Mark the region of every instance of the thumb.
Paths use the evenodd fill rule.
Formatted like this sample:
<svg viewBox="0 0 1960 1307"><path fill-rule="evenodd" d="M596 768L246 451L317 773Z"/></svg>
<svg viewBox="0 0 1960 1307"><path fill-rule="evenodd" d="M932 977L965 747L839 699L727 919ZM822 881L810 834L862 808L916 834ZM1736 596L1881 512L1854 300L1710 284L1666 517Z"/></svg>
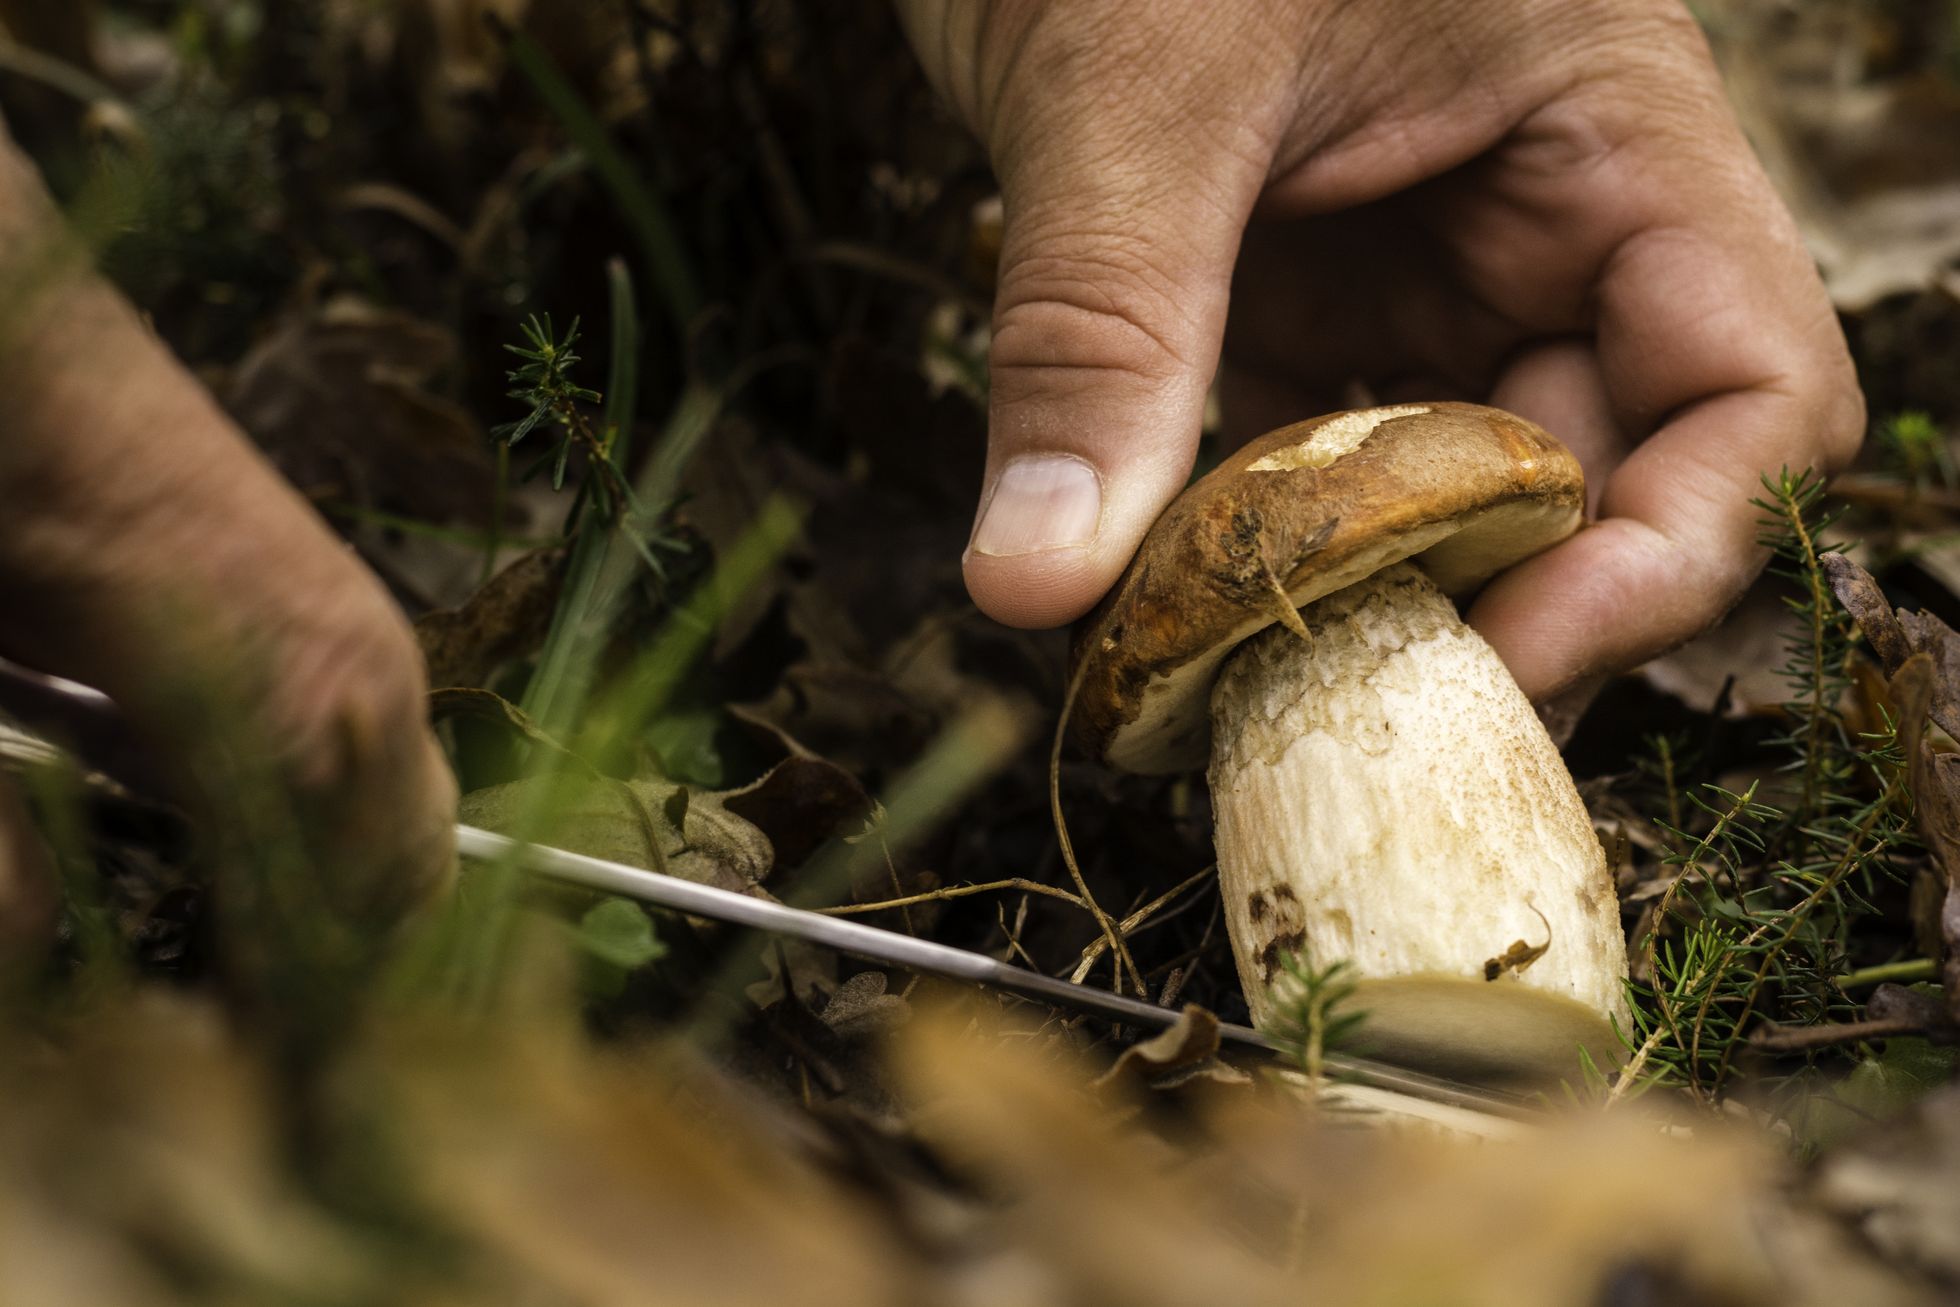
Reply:
<svg viewBox="0 0 1960 1307"><path fill-rule="evenodd" d="M1244 227L1263 183L1268 155L1244 140L1221 142L1220 133L1246 129L1199 118L1171 103L1142 111L1105 89L1086 94L1043 92L1023 122L1005 104L996 126L1017 144L1006 156L995 150L1004 203L1004 229L991 355L990 430L986 477L964 566L967 586L980 609L1009 626L1042 627L1066 623L1090 609L1127 565L1146 530L1188 478L1220 349L1231 274Z"/></svg>

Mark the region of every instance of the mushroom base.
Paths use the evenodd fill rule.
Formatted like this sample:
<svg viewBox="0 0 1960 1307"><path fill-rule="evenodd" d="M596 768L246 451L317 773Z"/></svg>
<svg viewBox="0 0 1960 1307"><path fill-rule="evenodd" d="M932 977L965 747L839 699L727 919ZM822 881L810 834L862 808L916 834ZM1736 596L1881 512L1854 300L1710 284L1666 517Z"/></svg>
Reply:
<svg viewBox="0 0 1960 1307"><path fill-rule="evenodd" d="M1229 660L1213 690L1210 780L1224 911L1254 1020L1267 1024L1283 1003L1288 958L1301 954L1317 967L1347 959L1365 981L1354 1005L1370 1013L1360 1039L1381 1054L1491 1080L1576 1073L1580 1043L1603 1063L1620 1047L1607 1022L1625 1016L1626 957L1616 898L1592 824L1555 746L1498 658L1419 569L1401 564L1300 610L1312 642L1278 625L1247 641Z"/></svg>

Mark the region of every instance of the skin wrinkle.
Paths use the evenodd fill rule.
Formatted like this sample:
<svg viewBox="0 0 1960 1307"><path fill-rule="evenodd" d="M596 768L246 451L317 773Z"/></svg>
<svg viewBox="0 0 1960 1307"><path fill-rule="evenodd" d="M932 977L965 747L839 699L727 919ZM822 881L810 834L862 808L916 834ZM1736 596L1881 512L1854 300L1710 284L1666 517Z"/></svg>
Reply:
<svg viewBox="0 0 1960 1307"><path fill-rule="evenodd" d="M1303 211L1322 211L1368 203L1409 185L1411 180L1449 169L1497 146L1508 137L1504 122L1522 123L1542 110L1574 96L1591 80L1625 87L1631 53L1655 44L1650 35L1672 18L1665 12L1627 16L1622 5L1595 6L1600 20L1592 26L1568 22L1551 27L1555 33L1574 32L1561 44L1546 44L1542 34L1547 28L1517 14L1516 22L1533 33L1525 49L1505 56L1507 67L1530 74L1526 77L1478 78L1474 70L1488 67L1489 58L1461 59L1463 70L1450 85L1455 91L1470 87L1487 100L1491 125L1467 143L1457 140L1466 130L1464 109L1448 95L1434 92L1438 80L1427 72L1412 77L1409 66L1432 63L1425 46L1383 57L1377 49L1369 53L1389 65L1379 76L1397 88L1420 88L1423 102L1386 115L1370 107L1357 125L1317 139L1289 137L1274 164L1274 185L1282 191L1297 188L1314 198L1301 201ZM1361 189L1338 182L1350 159L1371 173L1380 171L1376 151L1395 147L1411 164ZM1446 22L1436 24L1461 52L1471 49ZM1491 33L1485 43L1503 49L1505 36ZM1663 59L1655 67L1675 74L1680 70ZM1488 12L1481 6L1470 4L1458 7L1473 14Z"/></svg>
<svg viewBox="0 0 1960 1307"><path fill-rule="evenodd" d="M1498 635L1535 691L1600 658L1686 634L1708 618L1688 591L1725 602L1756 565L1748 499L1758 468L1855 444L1857 403L1815 273L1731 116L1704 39L1675 0L1401 0L1397 3L1221 0L1199 19L1172 0L1072 0L1046 8L1022 51L988 145L1001 171L1008 215L990 467L1009 454L1065 449L1096 460L1108 486L1107 549L1081 565L1073 606L1058 584L1042 620L1081 612L1174 489L1165 472L1189 460L1208 377L1223 379L1228 427L1243 430L1246 393L1272 423L1344 405L1356 380L1385 400L1502 394L1523 414L1570 425L1606 506L1644 512L1642 527L1614 521L1527 565L1517 584L1548 586L1584 566L1627 603L1580 609L1562 631L1547 600L1502 603ZM992 568L973 592L990 614L1018 624L1034 620L1011 568ZM1652 523L1706 553L1684 586L1681 563L1653 557ZM1679 480L1704 464L1722 469L1719 487L1682 494ZM1243 233L1236 220L1258 213L1260 233ZM1029 296L1066 302L1019 309Z"/></svg>
<svg viewBox="0 0 1960 1307"><path fill-rule="evenodd" d="M31 324L0 356L0 384L12 399L7 429L0 441L0 495L8 520L0 539L0 610L23 618L7 627L6 650L32 665L98 685L119 699L137 735L153 741L187 805L221 812L230 795L196 789L209 776L197 764L242 745L253 764L318 817L306 827L322 869L353 904L377 888L399 902L401 886L432 886L444 870L454 782L426 725L420 655L404 619L381 587L172 357L125 301L79 263L34 306ZM0 223L25 223L30 239L47 241L57 219L31 170L0 143ZM229 717L219 722L185 697L221 688Z"/></svg>
<svg viewBox="0 0 1960 1307"><path fill-rule="evenodd" d="M1023 216L1016 229L1021 234L1002 260L1007 270L998 289L994 354L996 368L1024 367L1031 376L1084 366L1126 372L1160 384L1201 367L1207 379L1216 367L1215 347L1210 359L1193 358L1190 341L1206 337L1205 325L1183 306L1206 295L1181 280L1172 262L1201 267L1208 262L1201 250L1164 250L1164 240L1148 229L1148 214L1156 209L1147 190L1130 221L1137 226L1098 226L1059 231ZM1078 328L1080 336L1069 332L1068 309L1125 326L1149 343L1137 353L1118 342L1114 353L1101 359L1083 356L1084 347L1111 345L1106 329ZM1204 198L1223 228L1231 216L1218 200ZM1039 251L1062 251L1015 257L1023 245ZM1023 347L1022 337L1032 333L1035 344ZM1059 353L1066 363L1047 362ZM1166 185L1163 196L1176 193Z"/></svg>
<svg viewBox="0 0 1960 1307"><path fill-rule="evenodd" d="M1093 315L1099 319L1116 319L1146 339L1152 349L1175 369L1193 366L1184 340L1198 333L1201 325L1180 307L1188 289L1174 284L1158 284L1112 257L1122 248L1110 242L1085 241L1085 253L1072 257L1052 257L1019 263L1012 281L1003 284L998 295L1005 305L997 311L995 323L996 349L1001 335L1009 334L1015 319L1051 305ZM1015 366L1014 350L1008 349L1006 366ZM1156 370L1138 366L1139 375L1154 375Z"/></svg>
<svg viewBox="0 0 1960 1307"><path fill-rule="evenodd" d="M1664 499L1636 478L1631 481L1637 488L1630 498L1626 492L1628 481L1616 472L1602 499L1602 513L1647 521L1659 506L1670 512L1686 498L1698 502L1700 513L1673 512L1675 518L1699 531L1708 531L1708 523L1729 523L1733 515L1724 511L1730 496L1748 488L1736 483L1775 469L1770 465L1778 461L1818 467L1830 474L1843 464L1821 440L1804 449L1790 452L1781 445L1791 430L1819 434L1803 421L1806 408L1801 380L1783 377L1749 388L1707 395L1689 402L1670 417L1670 425L1685 426L1708 420L1709 411L1742 404L1764 415L1754 426L1758 440L1767 441L1774 449L1744 449L1745 476L1737 476L1735 450L1723 449L1720 457L1704 445L1691 444L1667 451L1671 460ZM1640 472L1653 455L1651 446L1641 446L1622 464L1622 471ZM1753 519L1735 521L1738 538L1753 542Z"/></svg>
<svg viewBox="0 0 1960 1307"><path fill-rule="evenodd" d="M984 87L976 84L973 95L976 114L985 125L980 134L983 140L1002 143L1002 155L1009 153L1011 134L1003 130L1000 114L1011 95L1015 70L1019 67L1029 42L1034 39L1042 16L1038 11L1032 15L1022 14L1013 39L1005 46L998 69L987 79L994 86L994 94L988 95ZM1005 12L1005 7L981 0L989 12L976 35L976 52L970 64L978 78L985 65L985 39L994 19ZM1037 120L1030 116L1030 124Z"/></svg>
<svg viewBox="0 0 1960 1307"><path fill-rule="evenodd" d="M1671 510L1687 500L1697 501L1700 514L1676 514L1684 523L1700 516L1706 520L1727 520L1722 510L1735 478L1733 457L1713 458L1708 447L1691 443L1664 451L1672 464L1666 498ZM1787 417L1798 417L1797 405L1776 381L1721 390L1688 399L1667 418L1670 426L1689 426L1710 420L1710 412L1725 406L1742 405L1773 419L1756 424L1759 429L1775 432L1785 428L1786 422L1775 420L1774 408L1781 402L1792 410ZM1617 474L1602 500L1602 511L1609 516L1622 516L1645 521L1651 517L1651 504L1625 501L1616 496L1616 483L1624 484ZM1653 445L1642 443L1622 465L1623 470ZM1753 523L1749 524L1749 535L1754 536Z"/></svg>
<svg viewBox="0 0 1960 1307"><path fill-rule="evenodd" d="M1053 265L1072 265L1082 262L1077 250L1093 251L1096 263L1151 295L1172 299L1191 294L1193 277L1176 264L1197 261L1204 251L1180 242L1153 240L1147 218L1134 215L1096 215L1096 221L1063 222L1072 215L1057 212L1045 227L1032 216L1021 217L1022 231L1013 244L1014 266L1003 272L1003 293L1021 277L1036 277ZM1105 297L1112 304L1122 297L1114 291ZM1141 207L1151 209L1147 195Z"/></svg>
<svg viewBox="0 0 1960 1307"><path fill-rule="evenodd" d="M1300 87L1292 129L1279 139L1268 178L1273 186L1282 187L1288 174L1339 152L1340 144L1373 123L1381 108L1380 97L1357 94L1361 89L1402 88L1422 77L1411 77L1411 62L1398 50L1391 52L1366 21L1371 0L1345 0L1323 15L1302 47ZM1346 27L1360 13L1362 31L1351 36Z"/></svg>
<svg viewBox="0 0 1960 1307"><path fill-rule="evenodd" d="M1651 266L1633 274L1620 267L1668 257L1672 242L1689 252L1671 258L1702 268L1708 261L1698 257L1706 240L1699 231L1675 225L1648 227L1633 234L1613 250L1599 280L1609 299L1603 306L1602 321L1641 317L1611 303L1613 288L1633 282L1645 288L1662 283L1692 285L1709 299L1705 306L1684 318L1678 299L1672 307L1665 336L1643 338L1640 348L1650 357L1623 357L1634 343L1624 336L1608 341L1601 357L1609 376L1609 392L1624 426L1636 432L1664 429L1671 415L1700 400L1728 393L1743 393L1789 374L1789 347L1747 330L1752 319L1734 298L1696 276L1656 277ZM1689 337L1718 339L1731 347L1722 353L1695 352L1693 366L1656 367L1653 353L1672 360L1685 354ZM1740 330L1713 324L1740 311L1745 315ZM1749 364L1735 350L1766 350L1760 360ZM1664 378L1670 388L1662 390L1648 383ZM1648 253L1659 246L1661 256Z"/></svg>
<svg viewBox="0 0 1960 1307"><path fill-rule="evenodd" d="M1689 558L1675 541L1655 527L1633 518L1616 518L1609 523L1588 530L1611 530L1617 550L1624 556L1640 559L1642 566L1614 571L1594 570L1577 573L1563 591L1534 606L1541 634L1563 645L1583 643L1597 612L1614 610L1644 599L1634 579L1650 570L1672 571ZM1595 658L1566 668L1559 677L1542 682L1532 697L1537 700L1552 699L1572 686L1604 672L1607 663ZM1481 598L1466 617L1466 623L1484 634L1490 623L1491 605ZM1662 652L1668 644L1658 640L1652 648L1613 651L1615 662L1626 656L1638 661Z"/></svg>
<svg viewBox="0 0 1960 1307"><path fill-rule="evenodd" d="M1449 142L1464 133L1463 117L1447 96L1434 94L1433 58L1424 48L1409 48L1419 37L1408 33L1398 42L1363 41L1359 52L1342 51L1335 54L1342 74L1336 104L1343 121L1336 131L1321 130L1303 137L1297 131L1283 140L1274 160L1273 183L1284 191L1292 174L1305 175L1337 165L1345 151L1357 150L1370 156L1391 148L1406 159L1405 168L1388 170L1393 177L1420 177L1433 171L1432 156L1442 168L1468 158L1500 137L1502 117L1493 120L1498 124L1484 133L1482 143L1464 147L1417 140L1406 129L1413 114L1433 117L1447 129L1441 139ZM1400 93L1415 91L1438 102L1432 114L1417 105L1411 114L1393 112L1383 115L1380 95L1355 102L1355 86L1386 87ZM1448 32L1448 24L1423 24L1422 36ZM1342 208L1376 197L1341 196ZM1471 73L1455 73L1453 80L1460 85ZM1369 157L1370 169L1379 170L1379 158ZM1461 46L1453 32L1441 38Z"/></svg>
<svg viewBox="0 0 1960 1307"><path fill-rule="evenodd" d="M1093 282L1083 278L1051 279L1040 285L1040 293L1018 298L996 315L994 343L996 366L1004 368L1066 368L1087 367L1131 373L1141 379L1163 383L1191 365L1165 329L1153 327L1125 301L1108 299L1095 291ZM1102 303L1084 303L1072 296L1077 291ZM1035 344L1026 348L1021 345L1022 336L1033 336ZM1105 358L1094 356L1111 346ZM1133 341L1142 348L1128 348Z"/></svg>
<svg viewBox="0 0 1960 1307"><path fill-rule="evenodd" d="M1520 651L1504 633L1522 627L1513 610L1528 601L1531 637L1563 655L1553 662L1540 655L1529 678L1519 683L1536 703L1552 699L1616 666L1637 664L1663 651L1681 637L1672 626L1649 628L1646 636L1636 642L1601 646L1597 639L1598 613L1620 610L1633 603L1653 604L1646 587L1651 576L1675 571L1672 544L1654 528L1630 519L1615 519L1596 528L1612 536L1611 547L1623 566L1562 574L1563 588L1544 597L1522 602L1511 597L1518 587L1506 585L1481 598L1466 616L1466 622L1481 633L1510 665L1516 666ZM1709 622L1699 617L1689 624L1689 636L1705 629ZM1575 648L1589 651L1581 657L1562 656ZM1639 566L1624 566L1629 558L1639 558Z"/></svg>
<svg viewBox="0 0 1960 1307"><path fill-rule="evenodd" d="M997 112L1030 79L1034 88L1029 103L1063 101L1073 111L1047 129L1066 138L1082 130L1083 124L1099 125L1106 137L1101 151L1119 159L1155 156L1142 148L1163 134L1222 127L1249 141L1249 146L1235 147L1219 141L1253 168L1263 168L1276 125L1247 128L1248 118L1278 119L1278 110L1261 100L1249 105L1220 102L1219 91L1235 93L1249 81L1242 63L1243 45L1231 47L1235 54L1207 63L1178 57L1210 48L1219 34L1208 30L1201 41L1188 30L1197 22L1217 28L1217 16L1200 11L1182 23L1142 23L1100 28L1059 41L1048 63L1022 69L1024 49L1038 23L1030 23L1003 68ZM1011 190L1020 176L1023 156L1042 157L1040 135L1031 143L1004 131L997 120L988 132L997 167ZM1181 171L1165 180L1185 199L1201 198ZM1085 103L1055 92L1057 85L1078 92L1086 85ZM1256 27L1256 15L1241 15L1240 28ZM1030 124L1039 124L1042 115L1030 110ZM1049 15L1072 11L1052 8Z"/></svg>

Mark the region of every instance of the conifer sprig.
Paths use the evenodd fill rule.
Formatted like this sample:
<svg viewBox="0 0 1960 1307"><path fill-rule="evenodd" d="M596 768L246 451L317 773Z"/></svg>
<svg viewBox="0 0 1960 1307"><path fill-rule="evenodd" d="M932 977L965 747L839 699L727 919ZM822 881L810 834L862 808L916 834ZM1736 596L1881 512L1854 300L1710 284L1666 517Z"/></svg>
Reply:
<svg viewBox="0 0 1960 1307"><path fill-rule="evenodd" d="M1678 870L1658 901L1641 952L1645 979L1631 986L1632 1026L1624 1033L1631 1055L1609 1096L1629 1096L1657 1084L1678 1084L1701 1102L1717 1104L1731 1091L1741 1047L1761 1022L1805 1026L1842 1020L1854 1006L1833 979L1847 969L1850 938L1858 921L1877 915L1872 893L1884 880L1901 878L1914 846L1906 768L1893 722L1872 734L1854 736L1841 713L1855 628L1836 606L1819 560L1833 548L1818 541L1831 519L1822 509L1823 482L1813 475L1784 473L1765 480L1761 541L1774 554L1773 570L1794 584L1787 602L1797 621L1780 671L1789 687L1785 729L1771 743L1786 753L1787 786L1752 785L1738 793L1711 786L1668 799L1672 819L1666 826L1678 852L1665 859ZM1801 1090L1822 1059L1846 1056L1842 1049L1819 1049L1794 1068L1770 1069L1757 1079L1769 1087Z"/></svg>

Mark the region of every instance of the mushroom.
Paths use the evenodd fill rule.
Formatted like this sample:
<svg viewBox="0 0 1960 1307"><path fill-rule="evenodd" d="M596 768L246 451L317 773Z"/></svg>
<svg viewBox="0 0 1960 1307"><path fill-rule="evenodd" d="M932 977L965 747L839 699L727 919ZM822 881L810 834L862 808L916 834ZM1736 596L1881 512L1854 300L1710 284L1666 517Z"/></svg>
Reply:
<svg viewBox="0 0 1960 1307"><path fill-rule="evenodd" d="M1575 531L1581 522L1585 490L1577 459L1541 428L1498 409L1434 402L1326 415L1271 432L1238 451L1169 505L1112 593L1078 631L1071 733L1078 746L1116 768L1153 775L1196 768L1208 756L1221 894L1242 984L1255 1020L1267 1024L1283 1001L1291 955L1355 966L1364 1041L1377 1056L1491 1082L1576 1075L1580 1045L1603 1065L1620 1049L1610 1023L1625 1016L1626 955L1614 888L1584 804L1536 713L1490 647L1461 621L1451 600Z"/></svg>

